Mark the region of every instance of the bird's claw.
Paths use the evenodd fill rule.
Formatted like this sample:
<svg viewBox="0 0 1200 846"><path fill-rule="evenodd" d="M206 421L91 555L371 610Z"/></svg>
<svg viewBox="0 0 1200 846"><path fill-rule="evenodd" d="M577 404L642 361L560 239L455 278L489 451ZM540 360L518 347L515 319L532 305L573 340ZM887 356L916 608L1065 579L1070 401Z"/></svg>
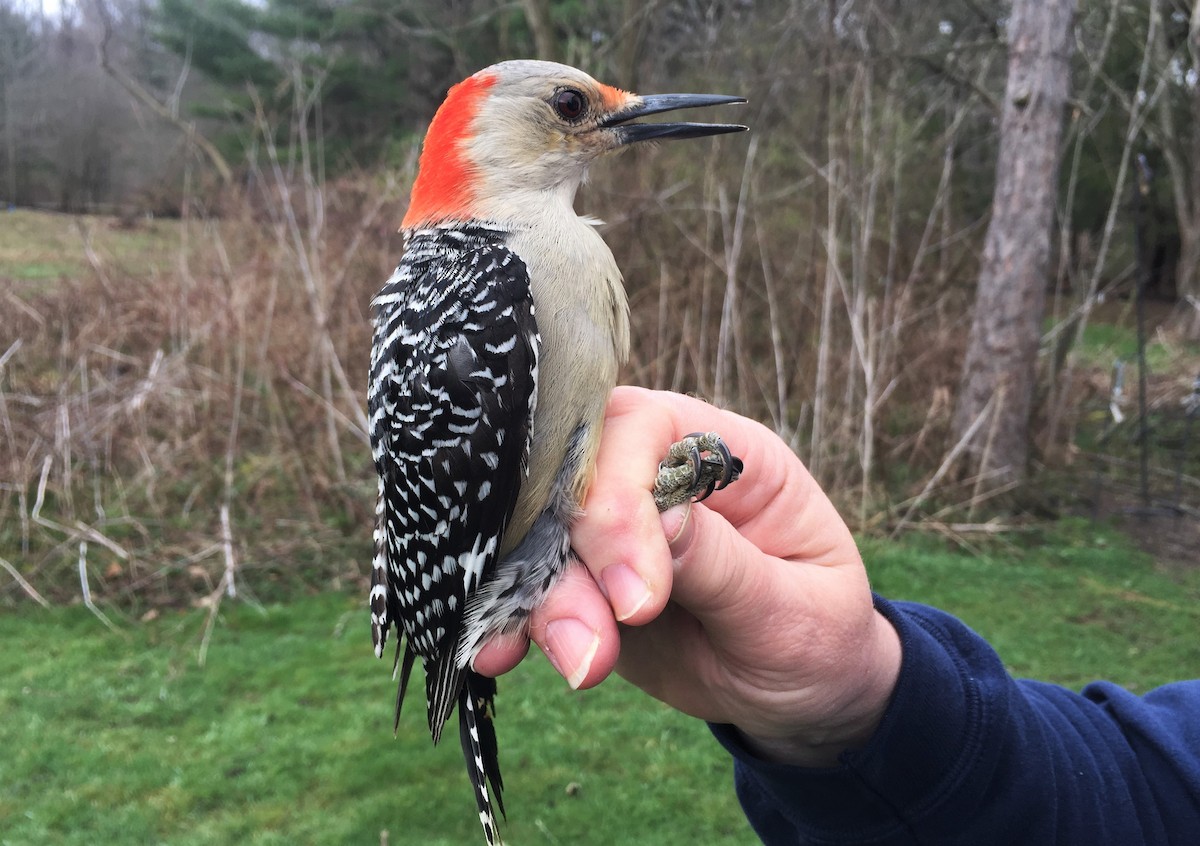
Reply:
<svg viewBox="0 0 1200 846"><path fill-rule="evenodd" d="M744 469L742 461L732 454L720 436L714 432L702 433L698 432L690 434L670 447L666 456L660 464L653 491L655 502L660 511L693 499L701 501L736 480Z"/></svg>

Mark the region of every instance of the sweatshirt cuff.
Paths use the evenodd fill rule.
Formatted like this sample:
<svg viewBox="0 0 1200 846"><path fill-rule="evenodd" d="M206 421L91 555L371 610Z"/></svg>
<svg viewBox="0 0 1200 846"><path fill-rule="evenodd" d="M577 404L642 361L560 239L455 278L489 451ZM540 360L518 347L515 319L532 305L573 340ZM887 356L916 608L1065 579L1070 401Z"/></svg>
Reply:
<svg viewBox="0 0 1200 846"><path fill-rule="evenodd" d="M836 767L814 769L763 761L749 750L733 725L711 725L715 737L735 759L735 778L740 802L765 843L793 841L799 832L815 838L870 839L884 836L936 807L962 779L978 753L985 720L983 688L1008 681L1003 666L991 648L960 622L938 610L910 603L892 602L875 596L875 608L898 630L902 649L902 661L897 685L877 731L864 748L843 752Z"/></svg>

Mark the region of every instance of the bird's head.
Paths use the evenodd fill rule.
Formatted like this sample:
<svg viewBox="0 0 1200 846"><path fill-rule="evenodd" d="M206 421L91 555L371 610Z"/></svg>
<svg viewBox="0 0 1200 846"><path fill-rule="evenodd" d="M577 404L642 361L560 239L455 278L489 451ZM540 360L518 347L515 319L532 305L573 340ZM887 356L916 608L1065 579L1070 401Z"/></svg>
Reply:
<svg viewBox="0 0 1200 846"><path fill-rule="evenodd" d="M408 210L401 228L406 230L448 221L477 219L500 220L518 213L540 194L549 194L570 204L591 163L599 157L641 141L699 137L747 130L741 125L688 123L633 123L639 117L680 109L745 102L744 98L718 95L680 94L641 96L600 83L576 68L549 62L522 60L492 65L451 88L428 128Z"/></svg>

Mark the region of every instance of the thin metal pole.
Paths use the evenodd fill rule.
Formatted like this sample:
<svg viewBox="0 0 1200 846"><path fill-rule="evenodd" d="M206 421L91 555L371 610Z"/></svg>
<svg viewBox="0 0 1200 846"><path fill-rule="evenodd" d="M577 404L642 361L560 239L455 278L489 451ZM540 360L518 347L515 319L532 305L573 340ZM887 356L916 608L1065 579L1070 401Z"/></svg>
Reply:
<svg viewBox="0 0 1200 846"><path fill-rule="evenodd" d="M1137 192L1135 200L1135 229L1138 276L1135 291L1135 302L1139 391L1139 414L1138 437L1140 449L1140 489L1143 508L1150 508L1149 473L1150 430L1147 411L1147 369L1145 353L1146 344L1144 303L1149 267L1146 255L1147 243L1147 200L1153 173L1144 154L1138 154L1138 169Z"/></svg>

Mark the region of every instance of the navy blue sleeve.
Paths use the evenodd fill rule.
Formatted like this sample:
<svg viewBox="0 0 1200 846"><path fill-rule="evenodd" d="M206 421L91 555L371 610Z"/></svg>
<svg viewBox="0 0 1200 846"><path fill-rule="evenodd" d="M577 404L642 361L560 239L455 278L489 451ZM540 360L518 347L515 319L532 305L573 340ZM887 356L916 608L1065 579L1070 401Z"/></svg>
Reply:
<svg viewBox="0 0 1200 846"><path fill-rule="evenodd" d="M815 770L757 760L731 726L711 726L715 736L735 758L735 781L739 799L755 831L766 844L871 844L877 846L968 844L975 846L1077 844L1124 846L1200 843L1200 680L1170 684L1139 697L1109 683L1094 683L1078 693L1051 684L1013 679L989 645L956 618L927 606L876 599L876 607L898 629L903 655L898 684L878 730L865 748L842 754L836 767Z"/></svg>

